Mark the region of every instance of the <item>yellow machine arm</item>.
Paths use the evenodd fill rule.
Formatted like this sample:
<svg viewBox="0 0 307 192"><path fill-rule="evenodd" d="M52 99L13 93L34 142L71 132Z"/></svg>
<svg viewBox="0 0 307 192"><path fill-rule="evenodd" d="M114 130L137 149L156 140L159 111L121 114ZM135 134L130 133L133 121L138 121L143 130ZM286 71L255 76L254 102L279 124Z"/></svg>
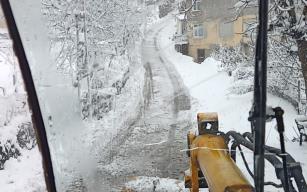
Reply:
<svg viewBox="0 0 307 192"><path fill-rule="evenodd" d="M185 176L185 180L186 186L190 187L192 192L198 192L200 187L208 187L210 192L252 192L253 188L232 159L230 155L224 137L216 134L218 130L218 118L216 113L200 113L198 116L198 123L199 135L197 136L190 132L188 135L188 140L190 159L190 171Z"/></svg>

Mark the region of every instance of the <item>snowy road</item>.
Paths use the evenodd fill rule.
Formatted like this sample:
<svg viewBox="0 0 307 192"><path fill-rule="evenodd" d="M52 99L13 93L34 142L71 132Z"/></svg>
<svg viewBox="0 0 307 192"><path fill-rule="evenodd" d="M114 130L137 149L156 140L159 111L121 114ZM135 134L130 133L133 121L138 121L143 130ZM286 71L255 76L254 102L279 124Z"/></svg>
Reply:
<svg viewBox="0 0 307 192"><path fill-rule="evenodd" d="M190 98L179 75L174 68L161 53L158 40L159 33L167 24L167 19L151 27L146 36L143 43L142 61L146 70L146 85L144 93L145 97L145 103L143 111L139 119L126 131L118 136L120 142L113 141L118 144L114 146L112 152L105 160L101 162L101 176L109 178L104 186L113 186L112 190L121 189L126 181L136 176L153 176L175 178L182 178L182 173L188 166L187 156L179 150L186 148L186 135L191 125L189 112L190 106Z"/></svg>

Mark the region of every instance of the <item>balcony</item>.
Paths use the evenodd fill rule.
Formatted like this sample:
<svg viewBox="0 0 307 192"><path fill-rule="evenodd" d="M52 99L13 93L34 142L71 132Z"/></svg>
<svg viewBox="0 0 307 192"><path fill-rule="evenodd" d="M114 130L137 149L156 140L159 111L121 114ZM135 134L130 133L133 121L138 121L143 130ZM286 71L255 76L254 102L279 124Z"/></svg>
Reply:
<svg viewBox="0 0 307 192"><path fill-rule="evenodd" d="M173 39L176 45L188 44L188 39L186 34L174 34Z"/></svg>

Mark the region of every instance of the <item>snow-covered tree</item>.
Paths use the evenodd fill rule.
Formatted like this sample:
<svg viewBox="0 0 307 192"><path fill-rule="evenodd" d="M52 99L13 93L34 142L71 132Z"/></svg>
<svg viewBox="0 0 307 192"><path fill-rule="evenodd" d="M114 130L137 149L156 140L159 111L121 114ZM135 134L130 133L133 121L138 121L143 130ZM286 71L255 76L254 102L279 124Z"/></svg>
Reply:
<svg viewBox="0 0 307 192"><path fill-rule="evenodd" d="M287 46L282 42L270 37L268 44L268 80L267 84L269 92L282 97L286 99L294 105L302 110L302 105L306 104L304 92L303 78L300 65L297 54L292 50L291 46ZM241 46L232 48L222 47L215 50L211 56L220 61L221 60L220 69L231 75L234 82L231 91L232 93L241 94L252 91L253 89L254 67L254 54L244 54L244 51ZM254 51L253 47L249 47L249 52L253 53Z"/></svg>
<svg viewBox="0 0 307 192"><path fill-rule="evenodd" d="M125 84L129 70L129 65L134 62L135 43L140 40L141 34L141 29L145 20L145 10L136 1L120 0L101 1L95 0L78 0L74 1L66 0L43 0L43 11L46 17L50 31L50 36L52 40L52 51L56 58L57 65L60 71L72 75L73 86L78 87L81 105L83 108L83 114L96 114L97 110L106 112L111 109L109 102L113 99L109 96L115 92L107 93L105 91L115 89L116 94L120 94L120 91ZM89 110L89 112L84 111Z"/></svg>
<svg viewBox="0 0 307 192"><path fill-rule="evenodd" d="M274 78L270 80L276 83L277 87L283 92L288 92L287 95L289 100L293 99L301 103L300 91L303 90L303 98L306 98L307 93L307 89L305 89L305 85L307 85L307 24L306 26L307 18L307 2L304 0L271 0L269 10L269 56L268 56L270 68L268 72L273 74ZM257 6L258 0L239 0L235 6L238 16L247 8L252 8ZM246 31L254 37L257 30L255 30L257 26L255 22L249 25Z"/></svg>

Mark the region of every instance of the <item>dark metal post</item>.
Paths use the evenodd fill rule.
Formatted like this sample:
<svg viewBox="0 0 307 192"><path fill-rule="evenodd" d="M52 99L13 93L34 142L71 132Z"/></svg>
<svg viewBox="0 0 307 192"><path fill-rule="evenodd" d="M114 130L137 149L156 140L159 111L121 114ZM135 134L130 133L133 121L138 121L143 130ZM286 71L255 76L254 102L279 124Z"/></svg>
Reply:
<svg viewBox="0 0 307 192"><path fill-rule="evenodd" d="M277 126L280 138L281 150L281 154L280 154L283 161L283 167L285 183L285 188L284 188L286 192L288 192L290 191L289 182L289 178L287 164L287 156L285 148L284 136L284 132L285 128L284 125L283 116L284 112L282 108L278 107L277 107L273 109L275 113L275 117L277 122Z"/></svg>
<svg viewBox="0 0 307 192"><path fill-rule="evenodd" d="M250 112L249 120L251 121L252 128L252 132L254 136L254 180L255 184L256 192L264 192L264 168L265 164L264 159L265 130L266 114L266 104L267 66L267 36L268 14L268 0L259 0L259 21L257 41L256 48L255 65L254 88L254 98L252 108Z"/></svg>
<svg viewBox="0 0 307 192"><path fill-rule="evenodd" d="M40 108L39 103L34 84L30 68L22 42L16 23L14 18L9 0L0 0L3 11L8 27L10 35L13 41L13 47L16 55L18 59L20 68L25 85L26 90L28 94L28 101L30 108L32 112L32 119L36 134L39 148L42 155L44 172L45 179L47 190L50 192L55 192L56 188L51 158L47 137L44 123Z"/></svg>

